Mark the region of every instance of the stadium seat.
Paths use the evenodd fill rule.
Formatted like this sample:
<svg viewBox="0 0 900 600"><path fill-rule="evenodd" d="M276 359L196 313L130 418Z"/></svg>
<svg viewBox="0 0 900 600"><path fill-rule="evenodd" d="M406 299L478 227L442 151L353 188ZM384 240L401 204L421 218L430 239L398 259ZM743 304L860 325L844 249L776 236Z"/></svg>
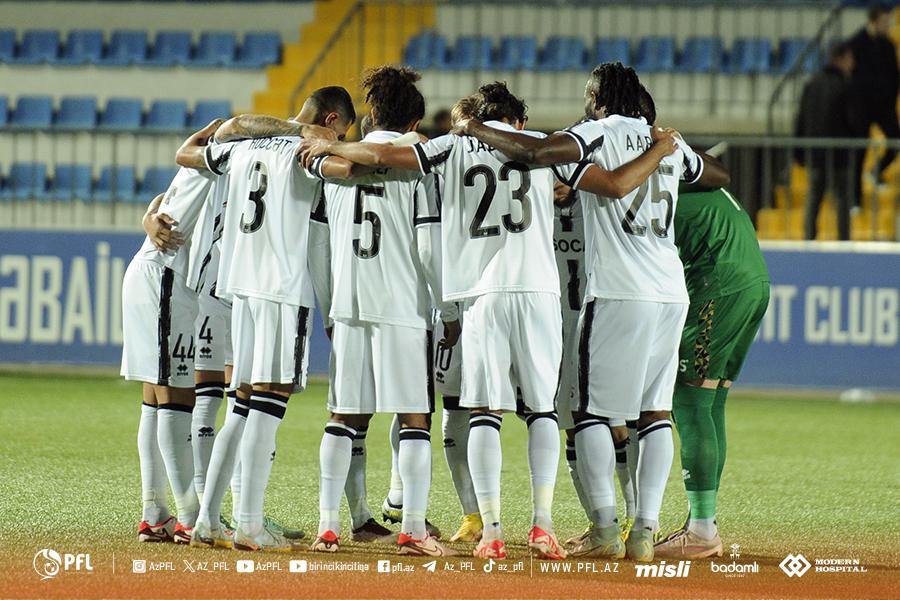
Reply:
<svg viewBox="0 0 900 600"><path fill-rule="evenodd" d="M135 168L131 166L107 166L102 169L93 194L94 200L100 202L118 201L123 202L133 202L136 197L135 193L136 185Z"/></svg>
<svg viewBox="0 0 900 600"><path fill-rule="evenodd" d="M10 63L14 61L16 42L16 32L11 29L2 29L0 32L0 62L5 63Z"/></svg>
<svg viewBox="0 0 900 600"><path fill-rule="evenodd" d="M46 198L46 165L42 163L14 163L11 167L9 177L9 187L13 198L18 200L41 199Z"/></svg>
<svg viewBox="0 0 900 600"><path fill-rule="evenodd" d="M66 164L58 164L55 168L55 173L46 197L53 200L67 200L71 199L88 200L91 196L91 187L92 181L90 165Z"/></svg>
<svg viewBox="0 0 900 600"><path fill-rule="evenodd" d="M772 69L772 60L771 41L765 38L738 38L733 45L729 62L729 71L734 74L752 74L769 73Z"/></svg>
<svg viewBox="0 0 900 600"><path fill-rule="evenodd" d="M134 98L112 98L107 101L105 110L101 113L99 127L103 129L112 129L135 130L141 128L142 107L142 103L140 99Z"/></svg>
<svg viewBox="0 0 900 600"><path fill-rule="evenodd" d="M230 101L225 100L219 101L198 101L195 106L193 111L190 116L188 123L189 128L195 130L202 128L209 124L213 119L220 118L227 119L232 116L232 110Z"/></svg>
<svg viewBox="0 0 900 600"><path fill-rule="evenodd" d="M635 58L634 68L639 72L666 72L674 70L675 62L675 42L673 38L663 37L650 37L643 39L639 42Z"/></svg>
<svg viewBox="0 0 900 600"><path fill-rule="evenodd" d="M8 124L9 120L9 104L7 96L0 96L0 127L4 127Z"/></svg>
<svg viewBox="0 0 900 600"><path fill-rule="evenodd" d="M543 71L582 70L586 65L586 53L583 41L579 38L567 36L551 36L539 54L537 69Z"/></svg>
<svg viewBox="0 0 900 600"><path fill-rule="evenodd" d="M196 53L191 63L192 66L233 66L237 45L235 33L230 31L208 31L201 34Z"/></svg>
<svg viewBox="0 0 900 600"><path fill-rule="evenodd" d="M136 201L143 203L149 203L157 195L166 191L174 178L178 170L176 167L151 167L146 170L143 178L140 183Z"/></svg>
<svg viewBox="0 0 900 600"><path fill-rule="evenodd" d="M703 73L718 72L721 67L723 53L722 42L718 37L695 37L687 40L677 67L678 71L686 73Z"/></svg>
<svg viewBox="0 0 900 600"><path fill-rule="evenodd" d="M105 55L99 63L105 66L127 66L144 62L146 58L148 41L146 31L138 30L117 30L112 33L110 44Z"/></svg>
<svg viewBox="0 0 900 600"><path fill-rule="evenodd" d="M53 101L51 97L47 96L23 96L18 99L11 120L11 125L20 127L33 128L50 128L53 114Z"/></svg>
<svg viewBox="0 0 900 600"><path fill-rule="evenodd" d="M60 57L57 62L64 65L95 64L101 62L104 42L102 30L72 30L68 35Z"/></svg>
<svg viewBox="0 0 900 600"><path fill-rule="evenodd" d="M594 63L597 64L608 62L619 62L625 65L631 64L630 53L630 42L628 38L607 38L605 39L598 39L595 45L594 58Z"/></svg>
<svg viewBox="0 0 900 600"><path fill-rule="evenodd" d="M536 68L538 51L536 38L528 36L511 36L502 38L497 55L496 68L503 70L532 70Z"/></svg>
<svg viewBox="0 0 900 600"><path fill-rule="evenodd" d="M785 73L792 68L811 40L807 38L787 38L780 41L779 51L778 72ZM811 73L817 71L820 65L820 57L819 48L815 47L803 60L802 72Z"/></svg>
<svg viewBox="0 0 900 600"><path fill-rule="evenodd" d="M29 30L24 33L21 47L19 53L14 60L18 64L30 64L55 63L59 55L60 39L59 31L53 30Z"/></svg>
<svg viewBox="0 0 900 600"><path fill-rule="evenodd" d="M151 105L144 125L146 129L160 131L180 131L185 129L187 121L187 105L185 101L173 100L162 100L158 101L154 101Z"/></svg>
<svg viewBox="0 0 900 600"><path fill-rule="evenodd" d="M281 43L280 33L273 31L261 31L245 33L243 43L239 50L234 66L245 68L261 68L268 65L280 63Z"/></svg>
<svg viewBox="0 0 900 600"><path fill-rule="evenodd" d="M489 38L482 36L460 36L451 51L447 67L456 70L491 69L493 64L492 55L492 44Z"/></svg>
<svg viewBox="0 0 900 600"><path fill-rule="evenodd" d="M169 67L177 65L185 65L191 62L192 36L191 31L158 31L154 43L150 49L147 57L143 64L151 66Z"/></svg>
<svg viewBox="0 0 900 600"><path fill-rule="evenodd" d="M404 53L404 63L417 69L426 69L434 67L443 67L446 63L446 40L438 33L431 31L426 31L412 37Z"/></svg>
<svg viewBox="0 0 900 600"><path fill-rule="evenodd" d="M97 126L97 98L90 96L85 97L64 97L61 101L55 124L55 128L68 129L91 129Z"/></svg>

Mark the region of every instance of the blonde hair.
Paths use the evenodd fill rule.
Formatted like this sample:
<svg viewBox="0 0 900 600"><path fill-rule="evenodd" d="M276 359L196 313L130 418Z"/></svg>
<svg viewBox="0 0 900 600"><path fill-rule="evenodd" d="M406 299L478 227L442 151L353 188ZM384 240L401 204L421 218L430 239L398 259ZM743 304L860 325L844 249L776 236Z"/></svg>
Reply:
<svg viewBox="0 0 900 600"><path fill-rule="evenodd" d="M474 94L460 99L451 109L451 124L455 126L458 123L466 119L470 119L475 117L483 98L478 94Z"/></svg>

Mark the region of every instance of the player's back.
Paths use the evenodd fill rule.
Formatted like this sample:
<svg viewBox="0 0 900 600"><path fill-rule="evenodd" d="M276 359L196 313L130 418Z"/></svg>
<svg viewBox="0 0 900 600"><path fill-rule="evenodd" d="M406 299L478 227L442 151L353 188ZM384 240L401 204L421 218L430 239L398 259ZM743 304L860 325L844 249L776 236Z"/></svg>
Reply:
<svg viewBox="0 0 900 600"><path fill-rule="evenodd" d="M293 305L314 306L314 297L307 264L309 217L322 184L297 164L293 153L302 140L298 137L276 137L247 140L235 144L226 151L220 151L219 158L228 153L226 159L216 164L217 155L207 156L207 163L217 167L218 173L229 173L228 199L222 243L222 253L218 281L219 290L222 294L249 296Z"/></svg>
<svg viewBox="0 0 900 600"><path fill-rule="evenodd" d="M694 152L679 148L675 153L663 159L658 168L642 185L621 199L613 199L581 192L586 230L586 267L588 274L588 295L592 297L687 303L682 267L674 241L673 218L677 202L679 181L686 176L693 178L697 169ZM612 170L639 157L653 144L650 129L645 120L615 115L598 121L586 121L569 129L592 162L607 170Z"/></svg>
<svg viewBox="0 0 900 600"><path fill-rule="evenodd" d="M336 319L357 320L423 328L430 328L431 300L418 257L415 227L423 220L439 219L432 175L424 176L414 170L380 169L373 173L348 180L332 180L325 183L326 209L331 241L332 295L331 316ZM363 142L386 143L401 136L398 132L376 131L366 136Z"/></svg>
<svg viewBox="0 0 900 600"><path fill-rule="evenodd" d="M584 226L582 208L577 192L573 191L569 204L555 207L554 236L554 246L557 268L560 278L563 311L577 316L581 308L585 289L584 252Z"/></svg>
<svg viewBox="0 0 900 600"><path fill-rule="evenodd" d="M554 175L550 169L535 167L511 160L500 152L474 138L447 135L416 146L423 172L435 172L442 177L442 227L444 300L460 300L491 292L543 292L559 294L559 280L553 251L553 191ZM510 130L514 129L503 122L491 121L485 125ZM534 136L544 135L536 132L522 132Z"/></svg>
<svg viewBox="0 0 900 600"><path fill-rule="evenodd" d="M690 296L695 300L699 298L726 295L746 288L761 280L768 280L768 270L757 240L755 229L749 216L733 196L725 188L711 191L682 194L675 214L676 242L684 265L685 277Z"/></svg>

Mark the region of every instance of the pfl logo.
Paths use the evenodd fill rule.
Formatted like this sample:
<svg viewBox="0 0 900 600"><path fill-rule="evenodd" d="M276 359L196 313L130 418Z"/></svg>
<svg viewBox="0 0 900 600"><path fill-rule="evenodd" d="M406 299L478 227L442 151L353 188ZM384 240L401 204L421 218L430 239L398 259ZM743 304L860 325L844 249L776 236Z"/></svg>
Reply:
<svg viewBox="0 0 900 600"><path fill-rule="evenodd" d="M36 553L33 562L34 571L44 580L50 579L56 577L61 571L92 572L93 568L91 564L90 554L65 554L61 555L53 549L42 549Z"/></svg>

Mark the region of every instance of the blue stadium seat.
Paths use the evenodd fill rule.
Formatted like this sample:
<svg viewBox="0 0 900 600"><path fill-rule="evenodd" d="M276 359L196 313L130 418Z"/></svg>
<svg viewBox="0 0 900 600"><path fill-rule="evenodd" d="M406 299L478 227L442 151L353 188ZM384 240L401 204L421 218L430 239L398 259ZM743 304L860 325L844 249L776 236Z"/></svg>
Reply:
<svg viewBox="0 0 900 600"><path fill-rule="evenodd" d="M35 128L50 128L53 114L53 101L51 97L47 96L22 96L18 100L12 114L11 125L20 127Z"/></svg>
<svg viewBox="0 0 900 600"><path fill-rule="evenodd" d="M518 70L520 69L531 70L535 69L537 62L537 42L534 37L526 36L508 36L501 39L499 48L497 52L496 64L496 68L502 70Z"/></svg>
<svg viewBox="0 0 900 600"><path fill-rule="evenodd" d="M141 128L142 108L142 103L140 99L134 98L112 98L107 101L105 109L101 114L99 123L99 127L105 129L112 129L135 130Z"/></svg>
<svg viewBox="0 0 900 600"><path fill-rule="evenodd" d="M446 40L438 33L431 31L425 31L413 37L404 52L404 63L417 69L426 69L434 67L445 67L447 55Z"/></svg>
<svg viewBox="0 0 900 600"><path fill-rule="evenodd" d="M107 66L127 66L141 63L146 59L148 42L147 32L140 30L114 30L105 56L101 59L100 64Z"/></svg>
<svg viewBox="0 0 900 600"><path fill-rule="evenodd" d="M135 201L136 196L135 192L136 186L135 168L131 166L107 166L102 169L93 193L94 200L100 202L108 202L112 201L129 202Z"/></svg>
<svg viewBox="0 0 900 600"><path fill-rule="evenodd" d="M95 64L100 62L103 54L103 32L99 30L72 30L68 35L60 57L57 63L67 65Z"/></svg>
<svg viewBox="0 0 900 600"><path fill-rule="evenodd" d="M603 39L598 39L595 45L594 59L594 63L598 64L610 62L612 63L619 62L625 65L631 64L630 53L630 42L628 38L607 38Z"/></svg>
<svg viewBox="0 0 900 600"><path fill-rule="evenodd" d="M235 59L237 42L235 33L231 31L208 31L201 34L196 53L191 63L192 66L232 66Z"/></svg>
<svg viewBox="0 0 900 600"><path fill-rule="evenodd" d="M97 97L89 96L83 97L64 97L61 101L60 106L55 125L56 128L65 129L93 129L97 123Z"/></svg>
<svg viewBox="0 0 900 600"><path fill-rule="evenodd" d="M281 43L280 33L273 31L261 31L259 32L250 32L245 35L236 60L234 66L245 68L261 68L268 65L280 63Z"/></svg>
<svg viewBox="0 0 900 600"><path fill-rule="evenodd" d="M547 41L539 56L537 68L542 71L582 70L586 65L586 53L583 40L579 38L567 36L552 36Z"/></svg>
<svg viewBox="0 0 900 600"><path fill-rule="evenodd" d="M55 173L46 197L53 200L68 200L72 199L87 200L91 197L91 188L92 182L91 169L90 165L68 164L56 164Z"/></svg>
<svg viewBox="0 0 900 600"><path fill-rule="evenodd" d="M151 167L146 170L143 178L140 183L136 201L143 203L148 203L159 194L165 192L179 170L175 167Z"/></svg>
<svg viewBox="0 0 900 600"><path fill-rule="evenodd" d="M716 37L694 37L687 40L677 67L678 71L686 73L705 73L718 72L721 68L723 49L721 40Z"/></svg>
<svg viewBox="0 0 900 600"><path fill-rule="evenodd" d="M11 167L9 177L9 186L13 198L18 200L41 199L46 198L46 165L42 163L14 163Z"/></svg>
<svg viewBox="0 0 900 600"><path fill-rule="evenodd" d="M30 64L55 63L59 55L60 39L59 31L53 30L29 30L24 33L21 47L19 52L14 61L19 64Z"/></svg>
<svg viewBox="0 0 900 600"><path fill-rule="evenodd" d="M772 69L772 54L771 41L766 38L737 38L733 45L729 62L729 71L734 74L750 74L769 73Z"/></svg>
<svg viewBox="0 0 900 600"><path fill-rule="evenodd" d="M4 96L0 96L0 127L4 127L8 124L9 120L9 104L8 97Z"/></svg>
<svg viewBox="0 0 900 600"><path fill-rule="evenodd" d="M156 35L154 43L143 63L150 66L170 67L177 65L186 65L191 61L192 35L190 31L159 31Z"/></svg>
<svg viewBox="0 0 900 600"><path fill-rule="evenodd" d="M195 130L202 128L209 124L213 119L220 118L227 119L232 116L232 110L230 101L226 100L214 100L212 101L198 101L195 106L193 111L190 116L188 123L189 128Z"/></svg>
<svg viewBox="0 0 900 600"><path fill-rule="evenodd" d="M450 53L448 69L460 70L491 69L493 64L491 39L483 36L461 36L457 40Z"/></svg>
<svg viewBox="0 0 900 600"><path fill-rule="evenodd" d="M159 100L152 103L148 112L146 120L144 125L146 129L160 131L180 131L185 129L187 121L187 105L185 101L173 100Z"/></svg>
<svg viewBox="0 0 900 600"><path fill-rule="evenodd" d="M643 39L639 42L635 58L634 68L639 72L662 72L674 70L675 58L675 42L673 38L663 37L650 37Z"/></svg>
<svg viewBox="0 0 900 600"><path fill-rule="evenodd" d="M799 38L798 37L782 39L779 46L779 51L778 72L785 73L792 68L811 40L808 38ZM811 73L817 71L820 67L821 57L817 46L803 60L802 72Z"/></svg>
<svg viewBox="0 0 900 600"><path fill-rule="evenodd" d="M0 62L6 63L10 63L14 61L16 42L16 32L11 29L2 29L0 32Z"/></svg>

